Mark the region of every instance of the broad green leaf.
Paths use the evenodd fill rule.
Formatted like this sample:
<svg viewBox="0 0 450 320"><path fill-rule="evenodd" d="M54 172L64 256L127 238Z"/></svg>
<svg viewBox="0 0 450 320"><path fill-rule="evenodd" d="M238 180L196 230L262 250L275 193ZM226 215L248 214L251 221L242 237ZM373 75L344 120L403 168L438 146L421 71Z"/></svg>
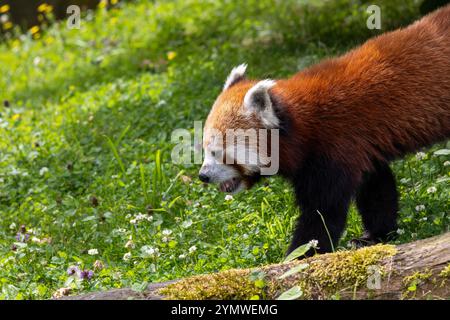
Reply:
<svg viewBox="0 0 450 320"><path fill-rule="evenodd" d="M435 151L434 154L437 155L450 155L450 149L442 149Z"/></svg>
<svg viewBox="0 0 450 320"><path fill-rule="evenodd" d="M282 293L277 299L278 300L294 300L300 298L303 294L303 292L299 286L295 286Z"/></svg>
<svg viewBox="0 0 450 320"><path fill-rule="evenodd" d="M302 256L310 249L311 249L311 245L308 243L299 247L293 251L285 258L284 262L288 262L296 259Z"/></svg>
<svg viewBox="0 0 450 320"><path fill-rule="evenodd" d="M305 269L310 265L306 263L302 263L304 264L300 264L292 268L286 272L281 276L280 275L279 279L283 279L290 276L300 272L301 271Z"/></svg>

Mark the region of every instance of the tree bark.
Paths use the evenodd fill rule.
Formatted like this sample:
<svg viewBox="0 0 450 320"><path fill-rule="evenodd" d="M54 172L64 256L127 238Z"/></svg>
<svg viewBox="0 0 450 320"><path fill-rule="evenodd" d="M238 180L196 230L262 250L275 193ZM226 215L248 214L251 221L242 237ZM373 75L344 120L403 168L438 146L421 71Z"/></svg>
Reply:
<svg viewBox="0 0 450 320"><path fill-rule="evenodd" d="M327 288L327 294L322 291L321 285L328 282L328 274L323 275L326 281L317 281L310 272L291 276L282 280L278 278L287 271L300 263L306 263L317 268L329 265L329 261L335 257L349 261L362 261L352 258L353 253L360 253L368 248L342 252L345 256L334 253L319 255L303 260L288 263L268 265L260 268L241 270L231 270L216 274L199 276L183 279L160 283L150 284L144 292L136 292L128 288L118 289L102 292L89 293L81 295L64 297L63 299L95 300L100 299L110 300L127 299L147 299L154 300L174 298L160 293L161 288L168 288L183 283L182 290L199 290L199 283L217 283L217 276L219 276L224 285L230 287L231 296L224 296L228 299L243 298L239 295L233 296L236 285L226 283L228 274L231 282L238 276L247 275L256 270L261 270L265 273L267 286L266 293L262 298L269 299L277 298L282 292L299 283L308 283L310 288L317 288L302 298L315 299L329 299L334 292L333 298L348 299L450 299L450 232L439 236L391 247L395 251L391 255L380 260L377 264L384 271L378 288L368 288L366 284L339 283L344 281L340 278L332 293ZM212 294L207 285L202 284L200 288L205 298L221 299L220 293ZM340 261L336 261L338 269ZM330 278L334 276L330 274Z"/></svg>

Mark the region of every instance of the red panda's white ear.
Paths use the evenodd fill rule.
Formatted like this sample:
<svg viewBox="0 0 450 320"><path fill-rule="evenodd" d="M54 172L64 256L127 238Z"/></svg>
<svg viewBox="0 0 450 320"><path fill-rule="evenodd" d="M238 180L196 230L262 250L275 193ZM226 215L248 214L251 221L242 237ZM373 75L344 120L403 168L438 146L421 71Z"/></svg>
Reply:
<svg viewBox="0 0 450 320"><path fill-rule="evenodd" d="M225 90L230 87L230 86L243 79L244 77L247 66L245 63L233 68L226 80L223 90Z"/></svg>
<svg viewBox="0 0 450 320"><path fill-rule="evenodd" d="M257 114L267 128L276 128L279 124L279 120L275 113L272 101L270 97L269 89L275 85L275 81L269 79L260 81L252 87L246 94L244 98L244 108L248 111Z"/></svg>

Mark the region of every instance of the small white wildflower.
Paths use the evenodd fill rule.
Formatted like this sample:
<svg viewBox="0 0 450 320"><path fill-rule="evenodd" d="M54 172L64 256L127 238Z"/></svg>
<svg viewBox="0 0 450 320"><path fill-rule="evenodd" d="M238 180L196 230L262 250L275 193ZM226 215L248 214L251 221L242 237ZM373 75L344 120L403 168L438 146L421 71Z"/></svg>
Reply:
<svg viewBox="0 0 450 320"><path fill-rule="evenodd" d="M427 221L427 217L423 217L422 220L423 221Z"/></svg>
<svg viewBox="0 0 450 320"><path fill-rule="evenodd" d="M36 66L40 64L41 60L42 59L38 56L33 59L33 64Z"/></svg>
<svg viewBox="0 0 450 320"><path fill-rule="evenodd" d="M36 237L34 235L31 239L32 242L35 243L40 243L41 241L42 240Z"/></svg>
<svg viewBox="0 0 450 320"><path fill-rule="evenodd" d="M310 239L309 244L311 247L316 249L317 247L318 249L318 240L311 240Z"/></svg>
<svg viewBox="0 0 450 320"><path fill-rule="evenodd" d="M146 219L146 215L142 214L143 213L138 213L135 218L137 221L145 220Z"/></svg>
<svg viewBox="0 0 450 320"><path fill-rule="evenodd" d="M153 216L146 216L146 220L150 222L153 221Z"/></svg>
<svg viewBox="0 0 450 320"><path fill-rule="evenodd" d="M130 222L132 224L137 224L137 220L135 219L131 219Z"/></svg>
<svg viewBox="0 0 450 320"><path fill-rule="evenodd" d="M233 196L231 195L226 195L225 198L226 201L232 201L233 200Z"/></svg>
<svg viewBox="0 0 450 320"><path fill-rule="evenodd" d="M422 160L426 158L426 153L422 152L417 152L415 156L417 160Z"/></svg>
<svg viewBox="0 0 450 320"><path fill-rule="evenodd" d="M9 20L9 16L6 14L2 14L0 17L0 21L3 25L5 23Z"/></svg>
<svg viewBox="0 0 450 320"><path fill-rule="evenodd" d="M159 250L159 249L148 246L143 246L141 249L141 251L144 257L149 257L158 256Z"/></svg>
<svg viewBox="0 0 450 320"><path fill-rule="evenodd" d="M12 230L16 229L16 225L14 222L10 224L9 228Z"/></svg>
<svg viewBox="0 0 450 320"><path fill-rule="evenodd" d="M162 242L166 243L169 242L169 238L165 236L163 237L162 238Z"/></svg>
<svg viewBox="0 0 450 320"><path fill-rule="evenodd" d="M186 255L185 254L181 254L181 256L180 254L178 258L181 259L185 259L186 257Z"/></svg>
<svg viewBox="0 0 450 320"><path fill-rule="evenodd" d="M181 223L181 226L184 228L188 228L193 224L192 220L188 219L190 220L186 220Z"/></svg>
<svg viewBox="0 0 450 320"><path fill-rule="evenodd" d="M437 188L433 186L434 187L430 187L427 189L427 193L435 193L437 190Z"/></svg>
<svg viewBox="0 0 450 320"><path fill-rule="evenodd" d="M165 228L162 232L162 233L164 236L168 236L172 234L172 230L166 229Z"/></svg>
<svg viewBox="0 0 450 320"><path fill-rule="evenodd" d="M89 249L88 252L89 255L97 255L99 253L98 250L99 249Z"/></svg>
<svg viewBox="0 0 450 320"><path fill-rule="evenodd" d="M131 258L131 254L132 253L128 252L124 254L123 259L125 261L129 261Z"/></svg>
<svg viewBox="0 0 450 320"><path fill-rule="evenodd" d="M404 229L399 229L401 228L397 229L396 233L397 231L397 234L401 235L405 233Z"/></svg>
<svg viewBox="0 0 450 320"><path fill-rule="evenodd" d="M445 161L443 165L446 166L450 166L450 161Z"/></svg>
<svg viewBox="0 0 450 320"><path fill-rule="evenodd" d="M131 249L135 247L135 245L133 241L131 240L130 240L125 244L125 248Z"/></svg>
<svg viewBox="0 0 450 320"><path fill-rule="evenodd" d="M422 205L417 205L415 208L415 209L417 212L424 211L425 211L426 208L425 205L424 205L420 204Z"/></svg>
<svg viewBox="0 0 450 320"><path fill-rule="evenodd" d="M191 246L189 249L189 253L192 253L196 251L197 249L198 248L194 245L195 246Z"/></svg>
<svg viewBox="0 0 450 320"><path fill-rule="evenodd" d="M46 174L49 170L47 167L42 167L39 172L39 175L42 176Z"/></svg>

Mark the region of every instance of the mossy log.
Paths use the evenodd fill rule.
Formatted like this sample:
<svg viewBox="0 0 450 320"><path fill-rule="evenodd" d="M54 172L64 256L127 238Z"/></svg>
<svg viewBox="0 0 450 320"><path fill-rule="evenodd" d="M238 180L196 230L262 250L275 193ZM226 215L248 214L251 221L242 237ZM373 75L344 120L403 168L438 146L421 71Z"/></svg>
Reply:
<svg viewBox="0 0 450 320"><path fill-rule="evenodd" d="M152 284L143 292L136 292L126 288L67 297L64 299L81 299L85 300L104 299L246 299L254 298L275 299L284 291L296 285L303 291L302 299L450 299L450 232L442 235L401 245L379 245L353 250L349 250L315 256L307 259L281 264L275 264L252 269L234 269L213 274L201 275L163 283ZM279 277L294 267L305 263L309 265L300 271L282 279ZM253 276L257 272L263 281L255 281Z"/></svg>

